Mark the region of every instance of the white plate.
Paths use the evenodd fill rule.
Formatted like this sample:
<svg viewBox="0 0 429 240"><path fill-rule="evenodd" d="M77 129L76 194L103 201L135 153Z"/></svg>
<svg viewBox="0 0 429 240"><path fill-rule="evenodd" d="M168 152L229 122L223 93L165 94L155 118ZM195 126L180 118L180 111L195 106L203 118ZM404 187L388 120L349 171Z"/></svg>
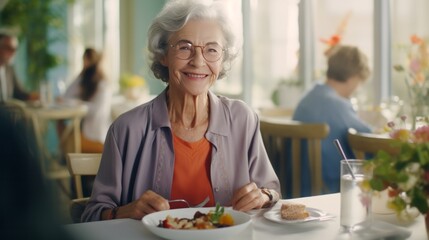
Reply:
<svg viewBox="0 0 429 240"><path fill-rule="evenodd" d="M149 214L142 218L143 224L154 234L166 239L183 240L208 240L225 239L237 234L245 229L251 223L251 218L248 214L225 208L225 213L230 213L234 220L234 224L233 226L216 229L198 230L165 229L157 226L160 220L164 220L169 215L173 217L184 218L192 218L197 210L203 213L207 213L216 208L212 207L210 208L189 208L169 210L157 212Z"/></svg>
<svg viewBox="0 0 429 240"><path fill-rule="evenodd" d="M318 209L312 208L307 207L306 209L309 213L310 216L304 219L294 220L287 220L282 218L280 213L280 209L278 208L269 211L264 213L264 217L269 220L275 222L285 224L292 224L309 222L326 220L334 217L335 216L329 215Z"/></svg>

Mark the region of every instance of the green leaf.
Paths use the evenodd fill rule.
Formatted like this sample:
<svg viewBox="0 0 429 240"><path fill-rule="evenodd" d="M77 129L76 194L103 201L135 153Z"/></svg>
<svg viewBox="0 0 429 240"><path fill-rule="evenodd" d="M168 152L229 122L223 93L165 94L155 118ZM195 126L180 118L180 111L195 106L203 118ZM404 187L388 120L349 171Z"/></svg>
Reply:
<svg viewBox="0 0 429 240"><path fill-rule="evenodd" d="M409 178L409 174L404 172L400 172L397 174L396 181L398 183L407 182Z"/></svg>
<svg viewBox="0 0 429 240"><path fill-rule="evenodd" d="M382 180L378 178L374 178L369 181L371 188L378 191L382 191L386 189L386 187Z"/></svg>
<svg viewBox="0 0 429 240"><path fill-rule="evenodd" d="M398 196L393 199L392 204L394 205L395 209L395 211L399 212L405 209L407 205L406 203L403 199Z"/></svg>
<svg viewBox="0 0 429 240"><path fill-rule="evenodd" d="M218 224L221 216L223 215L224 211L224 207L221 207L219 203L216 203L216 207L214 212L211 215L211 219L210 219L212 223L217 224Z"/></svg>
<svg viewBox="0 0 429 240"><path fill-rule="evenodd" d="M410 192L411 196L411 206L415 206L419 211L420 213L425 214L428 212L429 208L426 198L426 196L422 190L423 189L415 188Z"/></svg>

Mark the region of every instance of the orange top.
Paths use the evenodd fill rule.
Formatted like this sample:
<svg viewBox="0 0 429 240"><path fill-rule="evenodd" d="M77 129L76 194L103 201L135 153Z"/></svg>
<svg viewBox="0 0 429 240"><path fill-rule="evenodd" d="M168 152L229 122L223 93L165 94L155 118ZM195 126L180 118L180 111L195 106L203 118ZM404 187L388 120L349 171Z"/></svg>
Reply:
<svg viewBox="0 0 429 240"><path fill-rule="evenodd" d="M173 180L170 199L186 199L192 206L200 203L208 196L210 197L210 201L204 206L215 206L215 202L210 177L211 151L211 143L205 138L195 142L186 142L173 134L173 139L175 156ZM170 204L171 208L185 207L181 206Z"/></svg>

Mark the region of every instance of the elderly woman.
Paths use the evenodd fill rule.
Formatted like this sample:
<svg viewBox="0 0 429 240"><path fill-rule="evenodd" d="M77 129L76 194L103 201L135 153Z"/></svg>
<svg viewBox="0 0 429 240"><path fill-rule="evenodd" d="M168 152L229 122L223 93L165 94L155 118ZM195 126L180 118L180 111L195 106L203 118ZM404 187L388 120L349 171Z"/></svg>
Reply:
<svg viewBox="0 0 429 240"><path fill-rule="evenodd" d="M354 157L347 140L347 136L348 128L354 128L360 132L371 132L370 126L361 120L351 105L350 98L362 83L369 77L370 73L367 58L357 47L351 46L337 46L329 51L328 62L328 66L325 83L317 83L300 101L294 112L293 119L301 122L325 123L329 125L330 130L329 134L322 142L322 172L324 183L327 188L328 192L338 192L340 189L340 164L341 156L333 143L334 139L338 139L342 144L346 155L350 158ZM309 178L302 179L303 189L308 189L301 194L303 195L309 195ZM303 169L308 168L308 161L303 161ZM305 172L302 176L309 176Z"/></svg>
<svg viewBox="0 0 429 240"><path fill-rule="evenodd" d="M209 89L217 79L224 77L233 57L234 37L223 10L226 7L217 1L207 5L199 1L173 1L168 3L155 19L149 30L149 50L152 54L152 69L156 77L167 83L167 88L155 99L124 114L112 124L107 137L100 167L94 186L91 198L82 216L82 221L91 221L103 219L124 218L140 219L147 214L171 208L168 200L177 199L185 199L192 205L199 203L208 196L210 200L206 206L213 206L217 203L243 211L270 206L278 200L280 187L278 179L271 165L262 142L259 129L259 120L256 114L242 101L216 96Z"/></svg>

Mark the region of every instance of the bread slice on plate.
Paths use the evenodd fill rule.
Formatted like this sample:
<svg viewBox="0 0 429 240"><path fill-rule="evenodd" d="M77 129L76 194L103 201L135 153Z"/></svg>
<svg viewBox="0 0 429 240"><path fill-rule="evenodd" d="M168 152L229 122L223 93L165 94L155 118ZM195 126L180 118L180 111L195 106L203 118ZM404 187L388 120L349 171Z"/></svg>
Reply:
<svg viewBox="0 0 429 240"><path fill-rule="evenodd" d="M282 219L289 220L299 220L306 219L310 215L308 211L306 211L306 207L304 204L294 203L283 203L280 210L281 215Z"/></svg>

